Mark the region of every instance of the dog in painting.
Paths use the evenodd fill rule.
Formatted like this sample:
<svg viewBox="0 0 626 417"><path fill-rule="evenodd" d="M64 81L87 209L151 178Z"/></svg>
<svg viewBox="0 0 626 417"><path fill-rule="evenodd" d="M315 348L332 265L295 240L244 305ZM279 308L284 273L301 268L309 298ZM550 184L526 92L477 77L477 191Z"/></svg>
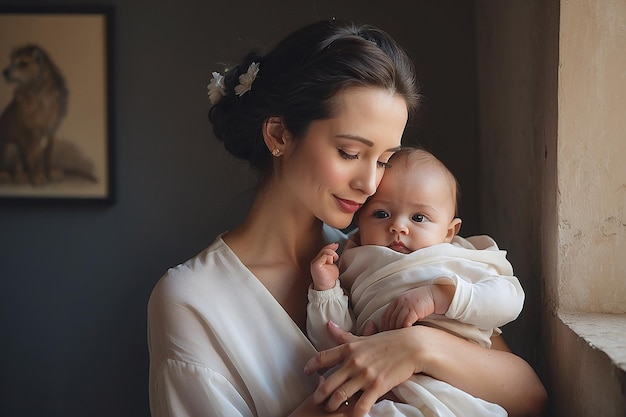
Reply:
<svg viewBox="0 0 626 417"><path fill-rule="evenodd" d="M0 179L12 178L15 183L29 182L35 186L41 186L51 180L59 179L63 175L61 170L52 168L52 154L56 132L67 112L68 91L63 76L44 50L36 45L27 45L15 49L10 56L10 65L2 71L6 81L15 85L12 99L0 116L0 165ZM18 157L7 167L9 145L15 145Z"/></svg>

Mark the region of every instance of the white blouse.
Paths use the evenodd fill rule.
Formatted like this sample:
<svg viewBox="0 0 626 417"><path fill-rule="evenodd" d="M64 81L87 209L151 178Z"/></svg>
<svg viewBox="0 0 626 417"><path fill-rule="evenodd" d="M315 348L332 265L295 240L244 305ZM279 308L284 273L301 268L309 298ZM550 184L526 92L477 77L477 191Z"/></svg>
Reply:
<svg viewBox="0 0 626 417"><path fill-rule="evenodd" d="M317 377L308 377L302 372L306 363L317 352L295 323L262 284L240 261L219 236L210 247L183 264L169 270L155 286L148 305L148 344L150 355L150 377L149 388L151 413L153 417L174 416L286 416L303 402L312 392L317 382Z"/></svg>

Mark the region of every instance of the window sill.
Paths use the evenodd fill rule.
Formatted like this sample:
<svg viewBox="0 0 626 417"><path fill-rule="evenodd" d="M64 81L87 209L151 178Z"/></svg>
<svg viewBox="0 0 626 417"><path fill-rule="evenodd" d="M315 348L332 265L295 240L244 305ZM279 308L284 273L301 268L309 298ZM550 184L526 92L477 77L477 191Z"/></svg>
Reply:
<svg viewBox="0 0 626 417"><path fill-rule="evenodd" d="M593 348L604 352L611 360L615 366L626 372L626 314L617 315L593 313L559 313L559 317L564 324L568 326L571 330L584 340Z"/></svg>

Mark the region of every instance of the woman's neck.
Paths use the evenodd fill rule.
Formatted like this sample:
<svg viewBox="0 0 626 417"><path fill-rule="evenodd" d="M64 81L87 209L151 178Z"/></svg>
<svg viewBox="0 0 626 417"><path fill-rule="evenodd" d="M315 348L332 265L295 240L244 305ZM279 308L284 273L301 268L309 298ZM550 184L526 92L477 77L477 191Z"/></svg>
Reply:
<svg viewBox="0 0 626 417"><path fill-rule="evenodd" d="M297 202L289 202L281 198L284 194L268 190L257 195L248 214L242 223L224 237L225 241L238 256L246 266L255 265L277 265L308 266L313 257L317 254L323 245L322 230L322 222L313 216L308 209Z"/></svg>
<svg viewBox="0 0 626 417"><path fill-rule="evenodd" d="M268 290L303 331L306 317L307 289L311 282L310 271L310 263L323 245L322 222L314 217L307 208L297 204L289 204L280 198L283 194L273 196L270 191L257 195L250 211L243 223L223 237L224 241L239 258L244 265L251 271Z"/></svg>

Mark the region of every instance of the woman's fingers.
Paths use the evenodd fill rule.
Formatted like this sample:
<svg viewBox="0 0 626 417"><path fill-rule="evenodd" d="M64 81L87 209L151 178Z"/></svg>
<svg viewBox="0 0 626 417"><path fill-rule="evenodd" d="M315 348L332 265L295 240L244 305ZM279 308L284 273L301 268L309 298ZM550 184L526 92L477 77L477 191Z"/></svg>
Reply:
<svg viewBox="0 0 626 417"><path fill-rule="evenodd" d="M357 373L351 374L355 370L348 370L344 368L340 368L319 385L313 395L314 401L318 404L326 402L324 409L329 412L334 412L340 410L348 401L354 408L352 417L361 417L366 415L379 398L381 398L391 387L386 388L382 386L380 381L377 381L370 371L366 369L359 369Z"/></svg>
<svg viewBox="0 0 626 417"><path fill-rule="evenodd" d="M345 344L358 339L357 337L339 327L338 325L331 321L329 321L327 327L330 334L339 344L339 346L318 352L314 357L309 360L305 366L304 371L308 376L320 370L332 367L344 361L346 357L346 348Z"/></svg>
<svg viewBox="0 0 626 417"><path fill-rule="evenodd" d="M364 417L370 410L378 400L385 393L379 394L372 390L368 390L363 393L355 404L353 413L351 417Z"/></svg>
<svg viewBox="0 0 626 417"><path fill-rule="evenodd" d="M368 386L372 383L366 380L363 374L357 374L353 376L350 374L351 370L343 368L340 368L327 378L320 383L313 395L314 402L318 404L325 402L325 411L332 412L338 410L348 402L355 403L358 398L358 395L364 386Z"/></svg>
<svg viewBox="0 0 626 417"><path fill-rule="evenodd" d="M305 366L304 371L306 375L311 375L316 372L326 368L329 368L343 361L343 358L341 350L341 346L321 351L317 353L314 357L309 360Z"/></svg>
<svg viewBox="0 0 626 417"><path fill-rule="evenodd" d="M361 382L357 379L351 379L348 368L342 367L327 378L321 379L313 395L313 400L315 404L320 404L327 400L326 410L333 411L346 402L351 397L360 390ZM331 367L335 364L343 362L345 355L345 346L342 345L335 348L320 352L313 358L309 361L305 367L305 373L310 374L320 369Z"/></svg>
<svg viewBox="0 0 626 417"><path fill-rule="evenodd" d="M418 366L415 362L415 336L412 328L380 333L365 337L358 337L337 327L333 323L329 323L328 329L341 345L319 353L306 364L305 371L310 374L318 370L340 365L317 388L311 397L315 404L324 404L324 409L330 412L340 409L347 399L351 406L354 406L354 416L364 416L376 401L394 387L406 380L414 373L419 371ZM362 394L355 404L351 397L356 394Z"/></svg>
<svg viewBox="0 0 626 417"><path fill-rule="evenodd" d="M350 400L354 394L359 391L351 392L354 391L350 388L348 388L344 385L340 385L329 396L325 406L325 410L329 412L336 411L342 406L349 404Z"/></svg>
<svg viewBox="0 0 626 417"><path fill-rule="evenodd" d="M338 325L331 321L329 321L327 327L328 331L331 335L339 344L343 344L358 340L358 337L353 335L353 334L342 329Z"/></svg>
<svg viewBox="0 0 626 417"><path fill-rule="evenodd" d="M346 356L344 344L358 340L360 338L344 330L332 321L329 321L327 327L328 330L331 335L339 344L337 347L318 352L314 357L309 360L305 366L305 373L309 375L322 369L329 368L343 362ZM377 333L376 325L370 320L366 325L365 329L368 336Z"/></svg>
<svg viewBox="0 0 626 417"><path fill-rule="evenodd" d="M305 366L304 371L308 376L315 372L332 367L344 361L346 357L346 348L345 344L354 341L358 340L358 337L340 328L336 323L329 321L327 325L327 328L332 337L338 342L339 346L326 350L318 352L314 357L309 360Z"/></svg>
<svg viewBox="0 0 626 417"><path fill-rule="evenodd" d="M321 381L313 396L316 403L321 403L327 399L326 409L329 411L335 411L351 397L359 391L363 385L363 381L359 377L355 378L350 373L354 371L349 367L341 367L328 378ZM311 359L308 362L305 367L305 373L310 374L319 370L329 368L345 361L351 351L349 343L358 340L358 337L353 335L337 326L334 322L330 321L328 324L329 333L335 338L340 345L334 348L319 352Z"/></svg>
<svg viewBox="0 0 626 417"><path fill-rule="evenodd" d="M290 414L290 417L302 416L311 417L317 416L322 417L353 417L353 412L356 401L351 400L348 405L344 404L335 411L330 413L324 409L324 407L318 404L315 404L312 397L310 397L299 407Z"/></svg>

